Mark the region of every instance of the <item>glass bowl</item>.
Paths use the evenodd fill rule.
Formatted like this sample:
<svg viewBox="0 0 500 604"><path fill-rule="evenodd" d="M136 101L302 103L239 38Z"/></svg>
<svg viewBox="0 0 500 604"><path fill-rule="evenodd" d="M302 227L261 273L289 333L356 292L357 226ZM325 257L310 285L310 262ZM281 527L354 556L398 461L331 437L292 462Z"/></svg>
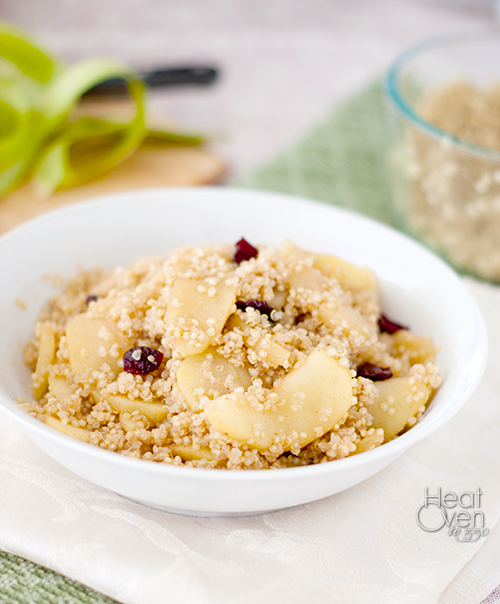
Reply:
<svg viewBox="0 0 500 604"><path fill-rule="evenodd" d="M500 34L475 34L437 39L412 47L395 60L385 77L384 86L393 138L390 154L394 206L400 227L432 247L459 270L491 281L500 282ZM488 144L477 144L477 138L486 132L489 136ZM497 112L491 113L492 99L498 102ZM472 110L464 105L467 98L471 99ZM499 127L495 130L493 122L498 119ZM437 126L446 123L448 129ZM484 101L489 90L489 101Z"/></svg>

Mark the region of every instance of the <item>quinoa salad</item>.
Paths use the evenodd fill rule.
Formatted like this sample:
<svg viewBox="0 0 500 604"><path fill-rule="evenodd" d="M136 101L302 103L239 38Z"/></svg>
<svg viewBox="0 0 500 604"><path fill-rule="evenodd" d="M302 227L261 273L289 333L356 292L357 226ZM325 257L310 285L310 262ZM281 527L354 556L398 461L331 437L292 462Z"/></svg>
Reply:
<svg viewBox="0 0 500 604"><path fill-rule="evenodd" d="M33 401L18 399L22 408L49 426L69 436L124 455L168 464L227 469L259 469L291 467L332 461L372 449L399 436L419 420L441 382L435 362L436 348L430 336L417 334L381 314L378 284L372 271L351 264L335 256L305 251L287 240L278 247L251 244L243 238L235 244L184 247L163 258L140 259L126 269L84 271L72 278L40 313L33 340L25 347L25 360L33 372Z"/></svg>

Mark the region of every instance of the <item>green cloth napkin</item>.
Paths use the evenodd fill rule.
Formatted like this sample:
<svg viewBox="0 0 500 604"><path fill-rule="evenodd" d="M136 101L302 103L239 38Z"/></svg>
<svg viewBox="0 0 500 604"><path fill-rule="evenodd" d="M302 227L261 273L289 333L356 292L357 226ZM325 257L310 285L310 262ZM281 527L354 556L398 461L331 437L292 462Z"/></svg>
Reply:
<svg viewBox="0 0 500 604"><path fill-rule="evenodd" d="M362 213L393 226L398 224L392 210L385 150L390 142L387 125L381 84L377 82L362 91L317 126L302 140L271 163L237 184L241 186L281 192L305 197L329 203Z"/></svg>
<svg viewBox="0 0 500 604"><path fill-rule="evenodd" d="M5 604L115 604L115 601L80 584L43 567L13 555L0 551L0 603Z"/></svg>
<svg viewBox="0 0 500 604"><path fill-rule="evenodd" d="M282 192L315 199L358 211L392 225L396 224L390 205L390 197L384 153L389 141L385 120L381 85L377 82L361 92L321 123L301 141L271 163L259 170L252 176L237 183L241 186ZM0 551L0 603L5 604L26 604L30 603L51 604L113 604L113 600L47 569L18 557Z"/></svg>

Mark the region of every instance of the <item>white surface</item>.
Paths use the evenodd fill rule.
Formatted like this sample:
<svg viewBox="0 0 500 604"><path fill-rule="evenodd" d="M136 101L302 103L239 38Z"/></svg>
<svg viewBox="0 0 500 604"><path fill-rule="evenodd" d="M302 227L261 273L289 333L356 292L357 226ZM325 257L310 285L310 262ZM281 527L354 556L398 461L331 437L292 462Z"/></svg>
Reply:
<svg viewBox="0 0 500 604"><path fill-rule="evenodd" d="M83 478L132 499L159 507L203 513L241 514L275 510L314 501L353 486L383 468L404 451L450 419L468 399L482 376L487 350L486 332L480 312L457 276L442 261L405 236L365 218L331 207L274 194L213 188L183 188L122 194L48 214L15 230L0 240L0 271L3 287L0 308L0 406L18 421L24 432L51 457ZM157 256L182 246L231 241L239 238L244 224L244 236L254 242L278 246L286 238L311 251L333 253L375 271L380 280L383 310L396 320L410 325L417 333L431 334L442 347L438 360L445 381L424 419L404 436L371 452L327 464L266 472L226 472L177 467L128 458L66 437L19 410L16 397L31 398L29 369L22 362L22 345L31 338L37 314L49 296L42 277L49 271L70 278L80 268L126 266L140 257ZM23 298L29 309L17 308L15 300ZM308 222L316 226L303 229Z"/></svg>

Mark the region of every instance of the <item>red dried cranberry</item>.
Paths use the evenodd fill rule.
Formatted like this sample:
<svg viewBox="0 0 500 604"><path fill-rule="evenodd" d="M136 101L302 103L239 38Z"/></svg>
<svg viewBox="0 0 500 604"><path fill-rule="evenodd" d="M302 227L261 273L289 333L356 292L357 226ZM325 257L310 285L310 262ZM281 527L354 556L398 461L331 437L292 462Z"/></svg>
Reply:
<svg viewBox="0 0 500 604"><path fill-rule="evenodd" d="M367 361L358 367L357 372L357 377L363 377L369 379L373 381L382 381L391 378L393 374L390 368L383 368L372 364Z"/></svg>
<svg viewBox="0 0 500 604"><path fill-rule="evenodd" d="M259 251L255 248L243 238L235 244L236 249L234 257L234 262L239 264L243 261L248 260L252 258L257 257Z"/></svg>
<svg viewBox="0 0 500 604"><path fill-rule="evenodd" d="M88 305L92 302L93 302L97 301L100 296L96 295L88 295L86 299L86 305Z"/></svg>
<svg viewBox="0 0 500 604"><path fill-rule="evenodd" d="M125 353L123 357L124 371L136 375L146 375L156 370L161 364L163 359L163 355L160 351L144 346L132 348Z"/></svg>
<svg viewBox="0 0 500 604"><path fill-rule="evenodd" d="M301 313L296 316L294 321L295 325L297 325L302 322L308 317L308 313Z"/></svg>
<svg viewBox="0 0 500 604"><path fill-rule="evenodd" d="M255 299L251 299L246 302L242 301L237 301L236 305L239 310L244 310L249 307L259 311L262 314L266 314L269 318L274 309L266 302Z"/></svg>
<svg viewBox="0 0 500 604"><path fill-rule="evenodd" d="M385 332L391 334L392 334L402 329L409 329L406 327L393 322L383 315L380 315L378 322L379 328L381 332Z"/></svg>

